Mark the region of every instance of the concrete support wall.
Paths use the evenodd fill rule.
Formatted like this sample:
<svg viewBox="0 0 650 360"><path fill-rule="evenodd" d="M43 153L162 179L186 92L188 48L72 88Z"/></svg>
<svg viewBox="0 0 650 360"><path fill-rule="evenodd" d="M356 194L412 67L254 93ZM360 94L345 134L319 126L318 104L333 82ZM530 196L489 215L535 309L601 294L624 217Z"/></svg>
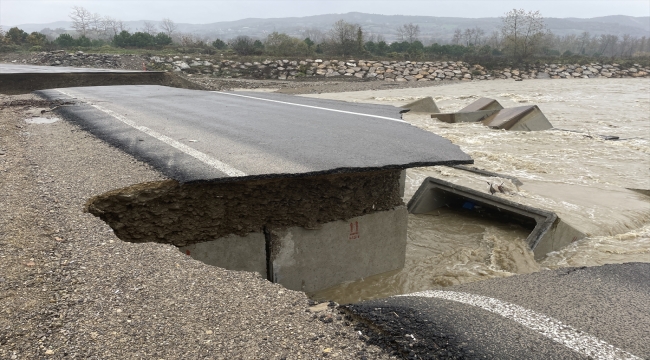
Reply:
<svg viewBox="0 0 650 360"><path fill-rule="evenodd" d="M407 234L407 212L405 206L400 206L392 210L378 212L353 218L347 221L336 221L327 223L316 229L306 229L298 226L286 229L272 229L271 234L271 244L272 280L290 289L311 292L327 288L334 285L401 268L404 266Z"/></svg>
<svg viewBox="0 0 650 360"><path fill-rule="evenodd" d="M207 264L227 269L243 271L258 272L266 279L267 276L266 242L264 233L251 233L243 237L235 235L231 235L210 241L179 247L180 251L194 258Z"/></svg>
<svg viewBox="0 0 650 360"><path fill-rule="evenodd" d="M210 241L179 247L181 252L207 264L233 270L257 272L262 276L293 290L313 292L342 283L404 267L407 232L407 211L405 206L400 206L392 210L378 212L353 218L347 221L336 221L323 224L314 229L307 229L302 227L280 228L270 230L268 234L260 233L251 233L244 237L232 235ZM273 276L268 276L269 268Z"/></svg>

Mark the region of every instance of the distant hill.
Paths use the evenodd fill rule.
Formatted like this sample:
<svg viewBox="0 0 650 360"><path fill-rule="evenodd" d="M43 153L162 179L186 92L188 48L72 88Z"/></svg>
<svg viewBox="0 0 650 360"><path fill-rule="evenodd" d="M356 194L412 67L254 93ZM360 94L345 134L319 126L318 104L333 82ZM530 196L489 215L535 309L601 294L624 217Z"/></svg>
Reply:
<svg viewBox="0 0 650 360"><path fill-rule="evenodd" d="M341 19L361 25L366 33L381 35L389 42L397 39L396 28L407 23L419 24L421 31L421 39L425 42L446 42L451 40L454 30L479 27L487 34L499 29L501 25L501 18L467 18L393 15L383 15L353 12L344 14L330 14L302 17L277 18L267 19L251 18L234 21L218 22L207 24L195 24L177 23L179 32L192 33L209 39L220 38L225 40L240 35L246 35L258 38L263 38L273 31L283 32L296 37L304 37L307 30L329 31L333 23ZM584 19L578 18L545 18L546 24L551 31L558 35L579 34L586 31L592 35L611 34L620 36L628 34L634 37L650 36L650 17L636 17L617 15ZM71 22L61 21L47 24L23 24L17 26L28 32L40 31L46 28L54 29L59 28L71 29ZM124 23L131 32L143 28L144 21L128 21ZM158 25L161 21L150 21Z"/></svg>

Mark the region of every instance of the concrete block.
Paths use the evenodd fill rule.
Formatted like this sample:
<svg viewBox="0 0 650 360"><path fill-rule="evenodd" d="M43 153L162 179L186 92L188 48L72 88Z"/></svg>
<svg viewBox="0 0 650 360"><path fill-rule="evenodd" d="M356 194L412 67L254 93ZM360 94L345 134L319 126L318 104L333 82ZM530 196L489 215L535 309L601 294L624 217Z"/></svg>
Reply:
<svg viewBox="0 0 650 360"><path fill-rule="evenodd" d="M550 252L557 251L574 242L585 237L586 235L561 219L559 217L550 229L542 235L537 245L533 250L536 259L540 259Z"/></svg>
<svg viewBox="0 0 650 360"><path fill-rule="evenodd" d="M440 112L432 97L425 97L427 98L420 99L405 105L401 106L401 108L407 109L411 112L435 113Z"/></svg>
<svg viewBox="0 0 650 360"><path fill-rule="evenodd" d="M310 292L321 290L348 281L352 281L373 275L402 268L405 260L407 229L407 212L405 206L399 206L392 210L378 212L357 217L344 221L327 222L317 229L306 229L298 226L286 229L272 229L271 234L270 257L272 276L272 281L281 284L289 289Z"/></svg>
<svg viewBox="0 0 650 360"><path fill-rule="evenodd" d="M441 121L449 123L472 122L476 122L481 121L493 115L500 110L479 110L481 111L451 113L433 114L432 113L431 118L435 118Z"/></svg>
<svg viewBox="0 0 650 360"><path fill-rule="evenodd" d="M473 205L480 205L484 215L488 215L507 219L520 224L532 230L526 240L536 259L541 259L549 252L558 250L574 241L582 238L586 235L560 220L555 213L513 202L506 199L438 179L428 177L423 183L408 203L408 212L416 214L430 212L441 207L448 207L454 209L464 208L468 201Z"/></svg>
<svg viewBox="0 0 650 360"><path fill-rule="evenodd" d="M264 233L251 233L243 237L235 235L231 235L210 241L179 247L180 251L198 260L207 264L231 270L258 272L265 278L267 277L266 242Z"/></svg>
<svg viewBox="0 0 650 360"><path fill-rule="evenodd" d="M463 113L468 112L472 112L488 110L500 110L504 108L497 100L483 97L477 100L457 112Z"/></svg>
<svg viewBox="0 0 650 360"><path fill-rule="evenodd" d="M545 130L553 128L552 124L548 120L536 105L525 106L502 109L493 115L483 120L483 124L492 128L516 131L534 131Z"/></svg>

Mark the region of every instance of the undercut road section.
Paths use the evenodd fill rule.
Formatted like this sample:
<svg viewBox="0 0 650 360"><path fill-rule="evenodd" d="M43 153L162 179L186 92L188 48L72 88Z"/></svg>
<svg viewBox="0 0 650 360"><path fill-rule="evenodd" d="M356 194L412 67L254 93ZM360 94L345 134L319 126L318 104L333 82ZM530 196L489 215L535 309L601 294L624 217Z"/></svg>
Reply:
<svg viewBox="0 0 650 360"><path fill-rule="evenodd" d="M149 71L141 71L109 69L83 68L52 66L19 65L11 64L0 64L0 94L9 94L13 95L29 93L33 91L45 89L87 86L144 85L161 85L189 89L205 89L200 85L196 84L172 73Z"/></svg>
<svg viewBox="0 0 650 360"><path fill-rule="evenodd" d="M232 271L204 264L180 252L174 246L154 243L134 244L120 241L106 223L83 210L86 199L114 189L144 182L162 181L167 178L148 165L92 136L77 126L66 121L36 124L26 122L25 101L41 101L29 95L4 101L23 104L0 109L0 221L0 359L324 359L395 359L378 347L365 343L333 307L322 306L317 312L310 310L307 295L272 283L252 272Z"/></svg>
<svg viewBox="0 0 650 360"><path fill-rule="evenodd" d="M370 333L377 341L389 344L399 352L409 358L426 359L450 358L466 359L650 359L650 345L647 340L650 336L650 263L629 263L585 268L568 268L467 284L446 288L369 301L347 306L347 310L357 319L367 323L374 331Z"/></svg>
<svg viewBox="0 0 650 360"><path fill-rule="evenodd" d="M297 98L288 96L248 93L227 93L196 91L157 86L112 86L47 90L39 93L50 99L76 99L79 104L58 109L63 115L102 139L136 157L149 163L171 178L183 182L202 180L216 180L233 177L244 178L276 177L408 168L416 166L447 165L472 163L471 158L446 139L403 122L400 117L400 109L390 106L352 104L338 101Z"/></svg>

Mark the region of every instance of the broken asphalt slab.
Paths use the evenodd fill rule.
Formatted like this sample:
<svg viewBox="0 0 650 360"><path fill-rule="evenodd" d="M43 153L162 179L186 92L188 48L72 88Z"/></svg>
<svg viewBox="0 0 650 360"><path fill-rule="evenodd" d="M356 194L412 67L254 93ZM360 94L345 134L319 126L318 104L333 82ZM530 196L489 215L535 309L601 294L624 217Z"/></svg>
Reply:
<svg viewBox="0 0 650 360"><path fill-rule="evenodd" d="M448 140L400 120L399 108L303 98L281 95L195 91L158 86L112 86L108 87L91 87L42 91L38 93L51 100L76 98L78 105L59 108L60 114L107 142L138 158L151 164L167 176L180 182L203 180L217 181L231 178L246 179L396 169L420 166L470 164L474 161Z"/></svg>

